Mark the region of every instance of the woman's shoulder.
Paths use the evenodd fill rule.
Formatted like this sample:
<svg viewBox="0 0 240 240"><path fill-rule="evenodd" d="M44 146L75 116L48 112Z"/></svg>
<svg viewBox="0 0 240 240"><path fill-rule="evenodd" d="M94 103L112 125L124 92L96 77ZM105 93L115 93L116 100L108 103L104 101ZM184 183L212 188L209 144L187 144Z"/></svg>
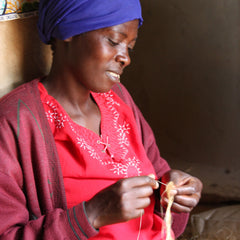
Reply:
<svg viewBox="0 0 240 240"><path fill-rule="evenodd" d="M24 83L15 88L11 91L0 98L0 104L4 104L5 102L13 100L17 98L17 99L21 97L25 97L27 93L34 91L34 87L35 89L39 80L40 79L35 79L29 82L25 83Z"/></svg>
<svg viewBox="0 0 240 240"><path fill-rule="evenodd" d="M30 106L34 104L34 103L38 98L38 91L37 84L39 80L38 78L27 83L22 84L8 93L2 97L0 99L0 116L5 116L12 112L13 111L18 109L19 105L21 105L21 103L26 104Z"/></svg>

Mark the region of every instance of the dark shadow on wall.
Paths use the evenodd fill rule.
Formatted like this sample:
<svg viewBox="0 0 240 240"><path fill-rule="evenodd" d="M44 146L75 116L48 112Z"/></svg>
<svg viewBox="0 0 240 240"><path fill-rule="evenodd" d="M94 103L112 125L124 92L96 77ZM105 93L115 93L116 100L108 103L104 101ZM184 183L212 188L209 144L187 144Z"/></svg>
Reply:
<svg viewBox="0 0 240 240"><path fill-rule="evenodd" d="M41 42L38 35L37 24L37 17L28 18L16 20L17 21L15 31L16 29L16 35L18 35L17 39L18 43L17 44L18 46L19 56L21 56L20 65L20 81L15 83L14 86L15 87L23 82L27 82L33 79L46 75L49 71L52 55L49 45L46 45Z"/></svg>

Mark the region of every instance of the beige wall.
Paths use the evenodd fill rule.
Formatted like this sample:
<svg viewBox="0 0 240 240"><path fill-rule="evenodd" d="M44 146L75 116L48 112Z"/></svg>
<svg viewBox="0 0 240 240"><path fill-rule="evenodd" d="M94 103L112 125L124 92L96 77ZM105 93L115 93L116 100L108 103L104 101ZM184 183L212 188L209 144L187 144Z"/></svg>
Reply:
<svg viewBox="0 0 240 240"><path fill-rule="evenodd" d="M48 70L51 59L50 55L51 53L48 47L40 43L36 28L37 17L29 17L31 18L19 19L10 21L6 21L0 22L0 96L1 96L21 82L30 80L40 75L45 74Z"/></svg>
<svg viewBox="0 0 240 240"><path fill-rule="evenodd" d="M203 0L199 1L189 0L171 0L167 1L145 0L143 4L144 25L141 30L134 57L135 61L127 76L126 84L133 94L154 130L162 154L170 163L174 167L186 170L198 176L204 181L204 193L214 193L230 199L240 199L240 8L238 0Z"/></svg>
<svg viewBox="0 0 240 240"><path fill-rule="evenodd" d="M208 194L216 194L227 199L235 199L240 200L240 148L239 144L240 128L240 32L239 0L202 0L198 1L190 0L142 0L143 8L144 24L139 33L139 38L133 58L132 66L127 70L123 78L123 83L127 86L154 130L162 155L168 160L172 167L183 169L201 178L204 183L204 199L207 199ZM0 22L0 94L13 87L15 82L27 80L47 72L49 64L49 50L39 43L35 26L36 18L27 19L8 22ZM216 201L222 198L217 197Z"/></svg>

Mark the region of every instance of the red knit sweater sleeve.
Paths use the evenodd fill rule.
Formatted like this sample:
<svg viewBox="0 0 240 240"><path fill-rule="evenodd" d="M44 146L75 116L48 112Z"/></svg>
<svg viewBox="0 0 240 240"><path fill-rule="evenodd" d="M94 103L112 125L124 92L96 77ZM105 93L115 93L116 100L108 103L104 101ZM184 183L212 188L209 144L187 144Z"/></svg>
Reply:
<svg viewBox="0 0 240 240"><path fill-rule="evenodd" d="M0 100L0 210L0 240L22 240L43 239L48 240L52 239L65 240L69 239L74 240L85 240L97 234L97 232L90 224L85 213L84 202L72 208L67 209L65 196L61 173L54 143L48 134L50 133L48 123L41 105L36 81L18 88L7 96Z"/></svg>

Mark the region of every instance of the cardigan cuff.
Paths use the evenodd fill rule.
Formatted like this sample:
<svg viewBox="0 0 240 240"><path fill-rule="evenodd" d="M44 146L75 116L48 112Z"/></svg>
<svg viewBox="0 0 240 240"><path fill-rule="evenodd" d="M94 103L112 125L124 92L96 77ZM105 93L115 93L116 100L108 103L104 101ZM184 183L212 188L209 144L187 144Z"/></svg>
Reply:
<svg viewBox="0 0 240 240"><path fill-rule="evenodd" d="M86 217L89 223L89 226L90 224L95 231L99 231L99 229L97 229L93 226L92 225L89 220L88 216L86 212L85 204L85 200L82 204L83 204L83 209Z"/></svg>
<svg viewBox="0 0 240 240"><path fill-rule="evenodd" d="M94 236L98 234L98 230L95 229L91 224L87 216L85 209L85 202L83 202L75 206L70 209L68 209L69 221L71 221L70 225L75 235L84 236L88 239L89 238Z"/></svg>

